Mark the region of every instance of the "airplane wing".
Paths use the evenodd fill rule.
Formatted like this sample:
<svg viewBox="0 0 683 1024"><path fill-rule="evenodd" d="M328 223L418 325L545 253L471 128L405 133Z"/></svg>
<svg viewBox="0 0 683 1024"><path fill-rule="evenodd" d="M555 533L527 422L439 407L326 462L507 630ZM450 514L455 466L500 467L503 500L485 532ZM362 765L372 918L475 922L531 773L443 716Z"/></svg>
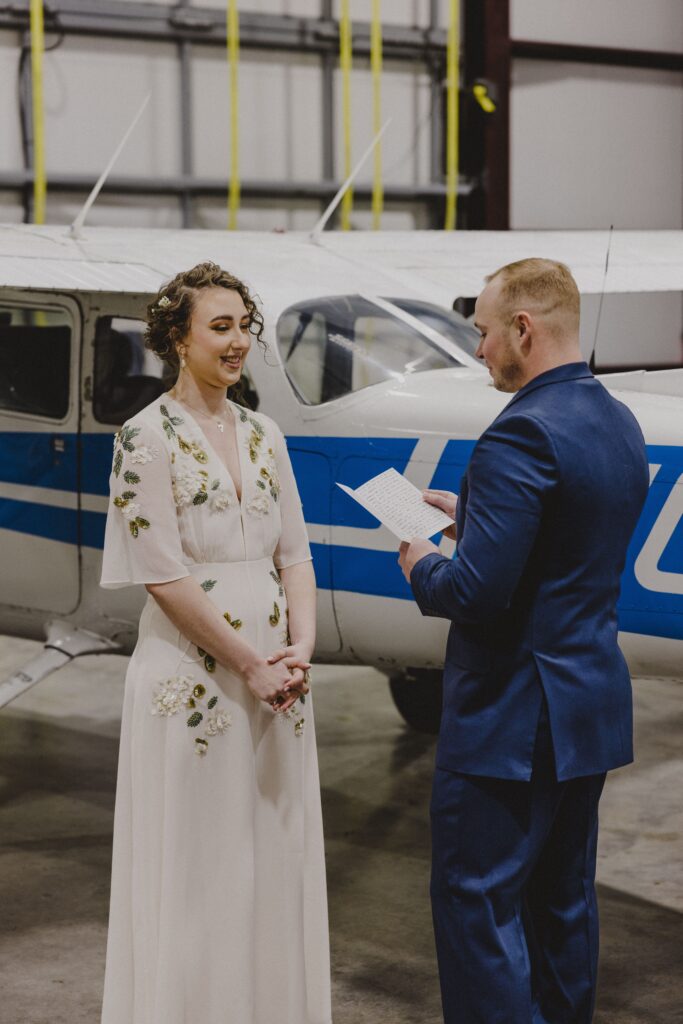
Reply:
<svg viewBox="0 0 683 1024"><path fill-rule="evenodd" d="M325 233L320 240L327 250L356 263L381 267L386 274L403 281L408 289L429 291L433 301L450 306L455 298L479 295L485 276L504 264L532 256L561 260L569 266L582 293L623 292L683 291L683 230L614 231L611 240L608 274L605 282L605 268L609 231L539 231L494 232L478 231L444 232L433 231L399 232Z"/></svg>
<svg viewBox="0 0 683 1024"><path fill-rule="evenodd" d="M388 296L400 289L405 296L421 297L450 308L457 296L477 296L487 275L503 264L530 256L544 256L566 262L575 274L580 290L585 293L615 292L683 291L683 231L613 231L607 280L604 273L609 231L503 231L324 232L315 243L307 233L187 231L118 228L86 228L80 240L69 239L67 229L58 226L0 225L0 285L25 288L36 287L150 293L181 268L208 258L232 268L248 281L275 281L269 291L302 298L325 294L371 291Z"/></svg>

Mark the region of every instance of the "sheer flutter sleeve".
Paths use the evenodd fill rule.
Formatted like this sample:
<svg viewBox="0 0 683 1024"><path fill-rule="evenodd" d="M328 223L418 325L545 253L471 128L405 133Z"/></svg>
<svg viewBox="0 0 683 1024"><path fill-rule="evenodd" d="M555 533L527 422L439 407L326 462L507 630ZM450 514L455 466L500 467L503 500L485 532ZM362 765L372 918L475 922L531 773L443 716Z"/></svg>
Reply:
<svg viewBox="0 0 683 1024"><path fill-rule="evenodd" d="M141 419L135 419L123 426L116 436L110 486L110 500L107 518L102 569L101 586L112 589L134 584L164 583L190 576L184 561L173 494L169 454L162 436Z"/></svg>
<svg viewBox="0 0 683 1024"><path fill-rule="evenodd" d="M272 430L274 437L274 453L280 484L281 534L273 558L276 569L284 569L291 565L312 560L306 526L302 506L284 437L279 428L273 423Z"/></svg>

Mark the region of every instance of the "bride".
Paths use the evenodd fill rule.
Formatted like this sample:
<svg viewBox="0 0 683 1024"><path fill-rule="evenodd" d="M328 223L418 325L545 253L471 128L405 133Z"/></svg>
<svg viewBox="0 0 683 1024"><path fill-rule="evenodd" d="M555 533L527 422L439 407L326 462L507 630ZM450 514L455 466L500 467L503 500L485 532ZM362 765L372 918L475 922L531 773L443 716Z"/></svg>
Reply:
<svg viewBox="0 0 683 1024"><path fill-rule="evenodd" d="M309 672L315 634L315 582L302 510L283 435L272 420L241 405L240 378L253 336L262 342L263 320L244 283L214 264L203 262L165 285L148 309L147 344L178 373L174 387L125 424L116 435L101 584L111 588L143 583L148 593L126 679L115 815L111 901L102 1024L327 1024L331 1021L327 914L321 808Z"/></svg>

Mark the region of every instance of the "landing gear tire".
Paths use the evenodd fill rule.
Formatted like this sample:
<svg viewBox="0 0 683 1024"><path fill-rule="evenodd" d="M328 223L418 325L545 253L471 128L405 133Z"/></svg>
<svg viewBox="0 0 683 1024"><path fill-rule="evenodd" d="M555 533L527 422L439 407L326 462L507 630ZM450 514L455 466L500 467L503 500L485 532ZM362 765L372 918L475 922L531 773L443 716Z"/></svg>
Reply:
<svg viewBox="0 0 683 1024"><path fill-rule="evenodd" d="M389 683L392 696L397 709L407 724L417 731L435 735L439 732L442 702L442 670L409 670L405 673L390 678Z"/></svg>

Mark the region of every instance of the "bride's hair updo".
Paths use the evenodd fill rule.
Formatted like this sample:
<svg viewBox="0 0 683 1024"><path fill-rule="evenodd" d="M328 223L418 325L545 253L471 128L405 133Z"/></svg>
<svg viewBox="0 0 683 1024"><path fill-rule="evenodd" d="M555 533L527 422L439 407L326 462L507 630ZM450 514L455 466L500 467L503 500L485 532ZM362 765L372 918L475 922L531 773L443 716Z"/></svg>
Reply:
<svg viewBox="0 0 683 1024"><path fill-rule="evenodd" d="M242 281L212 262L208 261L199 264L189 270L178 273L171 281L162 286L154 300L147 306L147 326L144 337L146 346L154 352L171 368L174 378L178 374L180 366L178 345L189 333L195 301L198 292L207 288L221 287L239 292L249 316L249 330L265 351L267 346L263 338L264 324L263 317L247 287ZM241 392L239 383L228 392Z"/></svg>

